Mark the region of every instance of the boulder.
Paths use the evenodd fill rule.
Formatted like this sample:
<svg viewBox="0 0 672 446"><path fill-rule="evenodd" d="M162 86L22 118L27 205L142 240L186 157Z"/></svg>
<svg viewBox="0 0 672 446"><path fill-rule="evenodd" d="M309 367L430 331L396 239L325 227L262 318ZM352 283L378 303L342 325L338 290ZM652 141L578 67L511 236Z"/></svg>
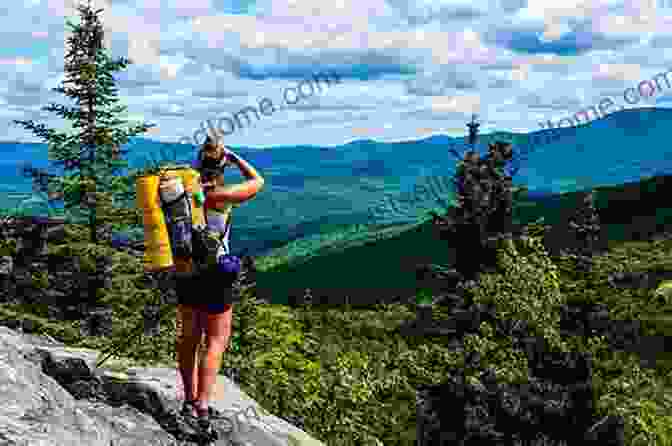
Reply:
<svg viewBox="0 0 672 446"><path fill-rule="evenodd" d="M94 368L100 352L94 350L68 347L51 339L22 333L0 326L0 387L4 402L0 406L0 437L4 446L36 444L60 446L67 444L76 444L96 446L185 445L198 444L198 433L177 414L181 405L179 391L180 381L175 367L155 368L129 368L126 373ZM221 436L213 445L230 445L232 440L263 446L323 446L322 442L314 439L288 422L265 411L225 376L220 375L210 405L225 416L214 423Z"/></svg>

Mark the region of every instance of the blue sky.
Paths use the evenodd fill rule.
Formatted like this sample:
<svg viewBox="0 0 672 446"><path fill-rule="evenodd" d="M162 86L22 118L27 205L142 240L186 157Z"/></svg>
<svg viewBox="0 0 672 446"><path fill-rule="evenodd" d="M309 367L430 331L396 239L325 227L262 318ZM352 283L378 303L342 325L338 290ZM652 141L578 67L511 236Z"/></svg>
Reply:
<svg viewBox="0 0 672 446"><path fill-rule="evenodd" d="M280 108L285 90L304 82L306 97L271 113L229 132L226 143L251 147L304 144L330 146L366 138L382 141L414 140L439 133L462 137L471 114L477 112L483 133L498 130L529 132L591 107L610 97L618 108L672 106L672 89L664 84L667 78L672 86L672 71L672 7L660 0L600 1L474 0L449 1L431 0L271 0L238 2L214 0L98 0L91 3L105 9L106 45L113 57L126 56L136 63L117 75L119 92L131 121L144 120L158 125L144 136L171 143L192 135L204 119L230 118L246 106L258 107L264 97ZM19 126L10 126L11 119L33 119L54 128L68 129L68 122L39 108L53 102L66 105L68 99L49 90L63 81L64 18L77 16L70 0L19 0L0 13L3 47L0 51L0 140L43 142ZM317 73L338 76L339 80L309 94L308 82ZM656 91L644 89L634 101L640 83L663 73ZM630 93L631 105L624 100L624 90L634 88Z"/></svg>

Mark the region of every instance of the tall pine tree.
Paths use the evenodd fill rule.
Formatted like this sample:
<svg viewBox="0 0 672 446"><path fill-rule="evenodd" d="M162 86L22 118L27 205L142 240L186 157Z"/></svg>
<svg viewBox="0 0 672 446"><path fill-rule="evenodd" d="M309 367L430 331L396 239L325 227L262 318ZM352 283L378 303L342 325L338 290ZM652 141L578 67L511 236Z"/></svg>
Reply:
<svg viewBox="0 0 672 446"><path fill-rule="evenodd" d="M129 165L120 155L129 152L118 149L129 141L129 137L146 132L153 124L138 124L127 129L119 128L127 122L118 118L127 109L122 105L114 105L119 102L112 73L125 69L132 62L124 57L113 61L103 47L103 28L98 16L103 9L93 10L89 0L87 5L79 5L80 23L76 24L66 21L73 33L68 39L68 51L64 58L65 79L61 86L52 90L74 99L78 105L71 107L55 104L42 108L73 122L72 127L77 130L71 135L46 128L44 124L36 125L33 121L13 120L46 141L49 146L49 157L55 165L63 167L65 172L74 172L59 181L63 191L64 207L70 216L80 215L88 224L91 243L98 243L98 226L103 225L131 225L139 223L139 213L135 206L128 206L129 201L134 199L133 175L123 176L118 174ZM115 202L123 205L114 207Z"/></svg>

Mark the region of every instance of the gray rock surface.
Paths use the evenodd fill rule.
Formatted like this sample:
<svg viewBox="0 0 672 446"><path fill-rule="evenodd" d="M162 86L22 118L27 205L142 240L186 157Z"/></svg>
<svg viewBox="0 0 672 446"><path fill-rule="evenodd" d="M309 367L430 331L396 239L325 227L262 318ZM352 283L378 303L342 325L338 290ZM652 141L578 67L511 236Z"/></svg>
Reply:
<svg viewBox="0 0 672 446"><path fill-rule="evenodd" d="M197 432L177 414L181 403L178 399L178 376L175 368L131 368L124 374L106 369L94 370L99 351L70 348L51 339L20 333L0 325L0 444L4 446L38 446L89 445L94 446L187 445L198 444ZM224 413L225 417L214 422L221 437L211 445L325 446L301 430L283 420L268 413L226 377L219 375L211 406Z"/></svg>

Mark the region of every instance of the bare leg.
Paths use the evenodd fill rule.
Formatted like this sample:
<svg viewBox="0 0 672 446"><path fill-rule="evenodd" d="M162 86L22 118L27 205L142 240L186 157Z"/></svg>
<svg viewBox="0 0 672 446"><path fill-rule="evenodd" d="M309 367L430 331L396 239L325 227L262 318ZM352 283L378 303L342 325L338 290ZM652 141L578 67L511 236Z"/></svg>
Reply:
<svg viewBox="0 0 672 446"><path fill-rule="evenodd" d="M199 313L196 309L190 306L180 305L179 312L182 318L182 337L177 341L178 359L180 372L184 386L185 400L194 400L196 395L197 383L195 379L198 376L196 359L198 346L201 340L202 328L198 317Z"/></svg>
<svg viewBox="0 0 672 446"><path fill-rule="evenodd" d="M204 358L206 350L205 339L205 334L203 331L202 333L197 346L196 359L195 365L193 369L193 376L192 380L193 384L192 389L193 400L195 401L197 399L199 384L199 371L203 366L204 362ZM205 327L205 323L207 323L207 319L204 323L205 315L201 312L199 312L199 323L201 327Z"/></svg>
<svg viewBox="0 0 672 446"><path fill-rule="evenodd" d="M203 365L199 369L198 380L197 407L202 412L208 409L208 401L212 392L221 363L223 353L227 348L231 331L232 311L232 306L223 313L207 314L206 337L206 352Z"/></svg>
<svg viewBox="0 0 672 446"><path fill-rule="evenodd" d="M207 326L207 312L200 306L198 306L198 323L202 330L197 346L195 367L193 369L193 376L192 380L193 384L192 389L193 401L197 400L199 385L199 378L200 370L206 365L204 365L206 350L206 335L205 331Z"/></svg>

